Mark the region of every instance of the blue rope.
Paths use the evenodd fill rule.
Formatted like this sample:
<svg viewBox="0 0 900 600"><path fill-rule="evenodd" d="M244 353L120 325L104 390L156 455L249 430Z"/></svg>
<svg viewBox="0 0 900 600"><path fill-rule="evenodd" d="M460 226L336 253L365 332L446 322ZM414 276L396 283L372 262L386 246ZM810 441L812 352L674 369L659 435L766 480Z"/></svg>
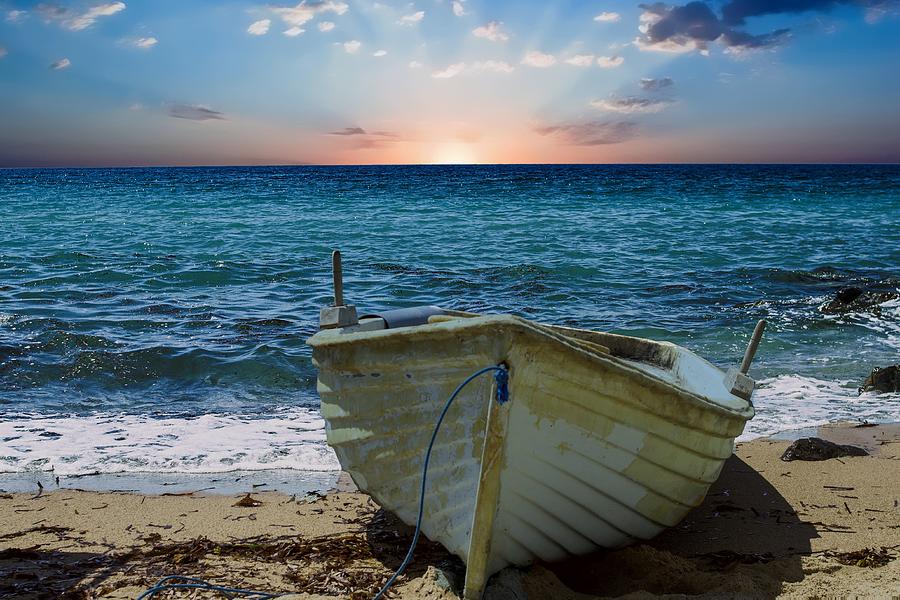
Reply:
<svg viewBox="0 0 900 600"><path fill-rule="evenodd" d="M414 535L409 549L401 565L372 600L380 600L410 564L420 535L424 509L427 473L432 450L441 425L451 405L465 386L482 374L493 371L496 384L496 399L499 404L505 404L509 399L509 376L507 368L502 364L483 368L472 374L457 387L445 404L435 425L425 456L422 475L418 513ZM268 600L276 598L278 595L265 592L214 585L200 579L175 575L171 575L160 580L152 587L140 595L136 600L149 600L162 591L177 589L198 589L218 592L232 599L236 595L256 600ZM187 583L169 583L173 581L181 581Z"/></svg>
<svg viewBox="0 0 900 600"><path fill-rule="evenodd" d="M171 575L160 580L152 587L140 595L136 600L147 600L152 598L158 593L169 590L180 589L198 589L212 591L220 593L229 598L233 598L237 595L249 598L252 600L268 600L276 598L277 595L266 592L258 591L214 585L202 580L194 578L176 575ZM173 581L182 581L187 583L169 583Z"/></svg>
<svg viewBox="0 0 900 600"><path fill-rule="evenodd" d="M424 509L427 472L433 446L443 420L451 405L463 388L474 379L487 372L494 371L497 386L496 397L498 403L502 404L509 400L508 379L508 371L504 365L498 365L483 368L474 373L461 383L451 395L444 406L436 423L424 459L417 520L414 535L409 549L401 565L372 600L380 600L397 579L405 570L410 563L421 532L421 527Z"/></svg>

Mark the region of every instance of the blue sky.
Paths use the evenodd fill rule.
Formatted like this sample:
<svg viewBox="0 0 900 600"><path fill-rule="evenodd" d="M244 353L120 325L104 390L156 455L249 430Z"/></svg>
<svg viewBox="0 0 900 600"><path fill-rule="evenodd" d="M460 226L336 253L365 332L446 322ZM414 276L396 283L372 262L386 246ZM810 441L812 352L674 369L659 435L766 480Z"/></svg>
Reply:
<svg viewBox="0 0 900 600"><path fill-rule="evenodd" d="M0 166L497 162L900 162L900 4L894 0L734 0L681 3L417 0L412 2L342 0L277 4L175 0L104 2L28 3L0 1Z"/></svg>

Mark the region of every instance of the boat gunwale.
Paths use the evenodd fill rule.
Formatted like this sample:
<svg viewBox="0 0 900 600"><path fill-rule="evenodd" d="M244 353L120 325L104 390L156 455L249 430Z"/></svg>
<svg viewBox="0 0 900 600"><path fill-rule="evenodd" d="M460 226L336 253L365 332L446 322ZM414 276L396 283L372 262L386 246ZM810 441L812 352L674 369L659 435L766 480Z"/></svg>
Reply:
<svg viewBox="0 0 900 600"><path fill-rule="evenodd" d="M425 335L429 337L450 333L461 333L485 328L492 325L552 340L568 349L593 361L607 364L623 370L630 376L635 376L645 384L657 388L662 387L706 408L731 418L738 418L745 421L751 419L755 412L752 402L733 396L744 404L740 409L725 406L680 385L673 373L673 381L668 381L633 365L638 361L600 352L570 343L565 335L515 315L499 314L463 318L442 322L402 328L367 331L345 332L341 330L323 330L309 338L306 343L314 349L344 346L355 343L395 337L399 338ZM688 354L703 362L724 375L723 371L688 349L670 342L651 340L620 335L674 349ZM652 365L671 373L673 369Z"/></svg>

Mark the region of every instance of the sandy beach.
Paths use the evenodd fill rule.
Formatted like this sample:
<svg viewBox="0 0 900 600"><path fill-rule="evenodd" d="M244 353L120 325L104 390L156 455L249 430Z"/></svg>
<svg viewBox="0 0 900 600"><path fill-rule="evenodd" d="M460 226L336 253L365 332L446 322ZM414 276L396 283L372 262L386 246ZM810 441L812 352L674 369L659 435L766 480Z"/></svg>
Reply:
<svg viewBox="0 0 900 600"><path fill-rule="evenodd" d="M843 426L820 428L820 437L866 448L872 455L808 462L779 460L789 441L762 439L740 444L703 504L678 526L653 541L551 565L505 570L492 579L486 598L559 598L577 600L606 597L805 598L838 597L897 598L900 588L900 426ZM46 489L0 496L0 598L134 598L167 573L196 576L218 583L277 592L300 594L300 598L369 598L400 563L412 532L345 481L340 491L304 497L253 491L249 495L211 495L207 492L149 496L130 493ZM396 598L454 599L461 583L464 566L439 545L422 540L413 565L393 593Z"/></svg>

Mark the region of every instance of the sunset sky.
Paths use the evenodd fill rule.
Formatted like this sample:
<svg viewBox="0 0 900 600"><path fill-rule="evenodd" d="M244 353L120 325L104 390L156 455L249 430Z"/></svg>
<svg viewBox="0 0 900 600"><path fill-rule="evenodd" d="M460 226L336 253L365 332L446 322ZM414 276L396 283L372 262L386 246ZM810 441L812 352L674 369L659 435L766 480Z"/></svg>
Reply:
<svg viewBox="0 0 900 600"><path fill-rule="evenodd" d="M351 0L270 4L243 1L153 0L118 2L14 3L0 2L0 166L68 166L261 164L735 162L900 162L900 3L895 0L741 0L642 4L618 1L486 0Z"/></svg>

